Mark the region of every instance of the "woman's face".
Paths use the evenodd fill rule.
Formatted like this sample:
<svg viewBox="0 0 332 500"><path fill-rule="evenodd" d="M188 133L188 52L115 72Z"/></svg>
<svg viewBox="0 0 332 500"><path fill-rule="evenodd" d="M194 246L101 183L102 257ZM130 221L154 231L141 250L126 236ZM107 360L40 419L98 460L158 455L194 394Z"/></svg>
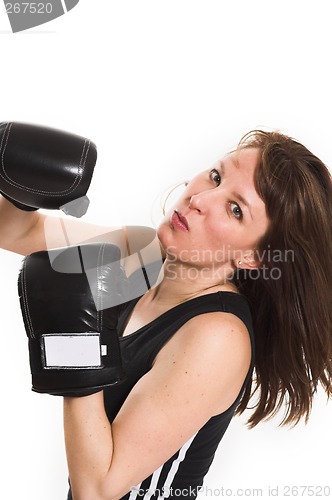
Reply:
<svg viewBox="0 0 332 500"><path fill-rule="evenodd" d="M198 266L213 264L230 265L237 265L237 261L242 261L242 267L257 267L249 264L249 260L253 255L253 251L260 239L265 234L269 223L264 203L257 193L254 184L254 174L259 156L259 149L251 148L236 151L228 155L211 168L195 176L188 184L185 191L174 207L168 212L157 230L160 241L167 254L174 260L178 260Z"/></svg>

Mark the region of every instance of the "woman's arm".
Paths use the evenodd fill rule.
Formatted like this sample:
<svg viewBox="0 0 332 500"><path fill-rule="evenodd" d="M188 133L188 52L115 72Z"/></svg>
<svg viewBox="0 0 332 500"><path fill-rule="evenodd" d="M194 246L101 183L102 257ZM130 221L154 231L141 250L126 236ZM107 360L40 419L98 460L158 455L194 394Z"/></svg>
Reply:
<svg viewBox="0 0 332 500"><path fill-rule="evenodd" d="M181 328L159 353L151 370L135 385L114 421L110 425L105 412L102 392L84 398L64 398L64 417L65 439L69 473L74 500L116 500L152 473L174 454L185 443L214 415L226 410L238 396L250 364L250 341L248 332L242 322L233 315L225 313L208 313L194 318Z"/></svg>
<svg viewBox="0 0 332 500"><path fill-rule="evenodd" d="M128 275L135 271L140 266L161 259L162 251L156 236L156 232L153 228L142 226L102 226L88 223L74 218L63 216L50 216L38 211L24 211L17 208L11 203L0 195L0 248L23 255L27 255L37 251L58 248L92 242L107 242L116 245L120 248L122 257L125 258L131 255L130 259L126 259L124 266ZM139 259L136 254L144 248L144 255Z"/></svg>
<svg viewBox="0 0 332 500"><path fill-rule="evenodd" d="M89 241L108 241L124 248L126 247L125 236L121 227L105 227L87 223L70 217L50 216L38 211L25 211L18 208L0 195L0 247L18 254L27 255L33 252L77 244Z"/></svg>
<svg viewBox="0 0 332 500"><path fill-rule="evenodd" d="M2 122L0 128L0 136L2 160L2 173L0 177L0 198L0 248L24 255L38 251L90 242L107 242L115 244L120 248L122 257L133 254L149 245L155 237L155 231L151 228L138 227L134 228L104 227L86 223L71 217L51 217L36 210L29 211L31 207L36 207L55 210L65 209L65 213L79 216L84 214L87 207L86 193L89 187L97 157L96 145L86 138L67 132L42 126L12 122Z"/></svg>
<svg viewBox="0 0 332 500"><path fill-rule="evenodd" d="M39 225L40 215L38 211L24 211L17 208L5 198L0 195L0 247L2 248L16 253L25 254L25 248L29 254L29 250L32 246L32 240L29 245L30 235L34 234L35 242L35 247L42 246L42 242L35 229Z"/></svg>

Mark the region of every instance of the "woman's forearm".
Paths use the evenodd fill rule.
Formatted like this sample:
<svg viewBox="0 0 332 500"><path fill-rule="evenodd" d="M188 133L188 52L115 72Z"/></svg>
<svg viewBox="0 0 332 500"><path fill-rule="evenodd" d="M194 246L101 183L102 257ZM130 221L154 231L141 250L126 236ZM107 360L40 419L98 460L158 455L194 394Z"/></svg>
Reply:
<svg viewBox="0 0 332 500"><path fill-rule="evenodd" d="M70 481L74 500L95 500L111 498L113 493L109 492L109 496L105 494L105 486L111 465L113 453L113 443L111 426L104 409L103 391L90 396L75 398L64 398L64 420L65 442L69 474Z"/></svg>

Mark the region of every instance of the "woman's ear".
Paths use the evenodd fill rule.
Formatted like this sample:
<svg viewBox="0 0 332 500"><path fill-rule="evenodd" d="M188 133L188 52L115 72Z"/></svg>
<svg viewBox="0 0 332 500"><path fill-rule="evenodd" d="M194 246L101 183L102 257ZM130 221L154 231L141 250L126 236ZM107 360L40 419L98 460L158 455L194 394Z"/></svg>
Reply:
<svg viewBox="0 0 332 500"><path fill-rule="evenodd" d="M240 269L256 269L260 267L261 267L261 263L257 256L256 255L255 251L249 251L251 252L246 252L242 257L242 258L236 260L235 263L236 267Z"/></svg>

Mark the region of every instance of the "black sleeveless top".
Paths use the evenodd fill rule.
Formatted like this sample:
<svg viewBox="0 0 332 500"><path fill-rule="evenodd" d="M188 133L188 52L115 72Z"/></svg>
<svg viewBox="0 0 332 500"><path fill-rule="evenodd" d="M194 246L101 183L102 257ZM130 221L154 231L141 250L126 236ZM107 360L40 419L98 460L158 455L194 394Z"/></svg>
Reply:
<svg viewBox="0 0 332 500"><path fill-rule="evenodd" d="M126 379L120 383L104 389L105 410L111 423L113 421L131 390L141 377L145 375L152 367L154 360L161 349L186 322L195 316L206 313L219 311L234 314L244 323L248 330L250 336L252 352L251 363L245 380L238 396L231 406L224 412L213 417L167 461L152 474L137 485L133 485L132 489L120 500L162 500L167 498L171 500L191 500L195 499L212 462L217 448L225 432L240 401L246 386L251 377L254 363L254 339L251 314L247 300L242 295L230 292L219 292L206 295L189 300L170 309L151 322L129 335L122 336L125 325L138 300L156 280L160 270L160 263L155 263L134 273L131 278L131 285L135 293L136 298L119 307L118 327L120 347ZM71 490L66 500L72 500ZM142 271L145 277L142 281Z"/></svg>
<svg viewBox="0 0 332 500"><path fill-rule="evenodd" d="M157 318L133 333L122 337L122 332L129 316L139 298L134 299L121 307L118 326L120 344L126 376L126 380L116 385L104 389L105 401L105 407L109 420L112 422L132 388L140 378L150 370L156 356L169 339L190 319L200 314L219 311L231 313L240 318L246 326L250 335L252 350L251 364L244 383L238 396L231 406L224 412L211 418L180 450L151 475L125 495L121 500L133 500L137 498L154 499L194 499L212 462L216 450L228 426L245 388L252 374L254 354L254 342L251 315L247 301L243 296L230 292L219 292L192 299L178 305L167 311Z"/></svg>

